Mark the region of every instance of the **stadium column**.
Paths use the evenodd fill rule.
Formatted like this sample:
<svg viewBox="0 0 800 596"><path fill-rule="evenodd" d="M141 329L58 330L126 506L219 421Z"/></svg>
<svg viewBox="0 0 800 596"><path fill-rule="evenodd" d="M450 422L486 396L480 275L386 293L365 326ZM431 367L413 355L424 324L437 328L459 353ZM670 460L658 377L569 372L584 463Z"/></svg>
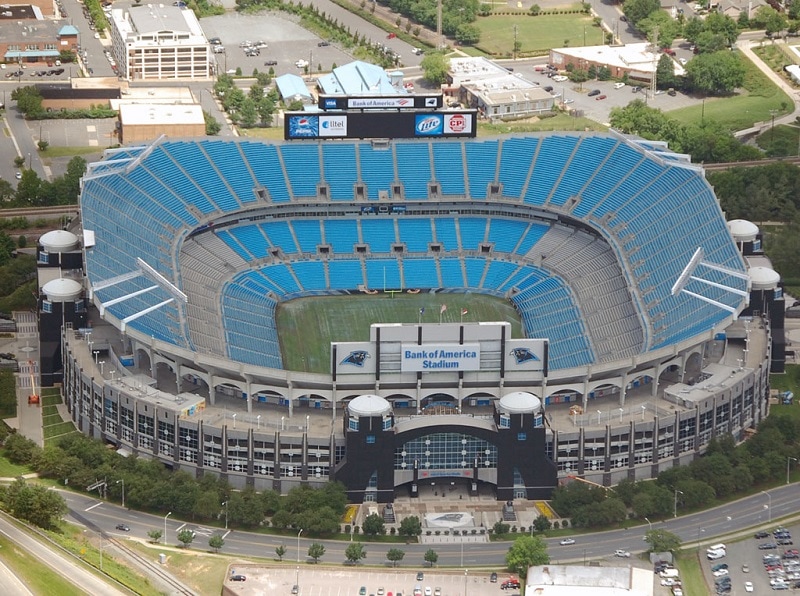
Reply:
<svg viewBox="0 0 800 596"><path fill-rule="evenodd" d="M216 393L215 389L216 385L215 382L215 378L213 374L209 374L209 385L208 389L209 393L209 399L211 406L215 405L216 401Z"/></svg>
<svg viewBox="0 0 800 596"><path fill-rule="evenodd" d="M589 379L587 375L584 379L583 400L583 409L585 413L588 407L589 391Z"/></svg>
<svg viewBox="0 0 800 596"><path fill-rule="evenodd" d="M620 390L620 405L621 407L625 405L626 398L626 394L628 382L628 370L623 375L622 380L622 384Z"/></svg>
<svg viewBox="0 0 800 596"><path fill-rule="evenodd" d="M252 412L252 396L251 387L252 377L248 374L244 374L243 376L246 382L246 399L247 411L250 415Z"/></svg>

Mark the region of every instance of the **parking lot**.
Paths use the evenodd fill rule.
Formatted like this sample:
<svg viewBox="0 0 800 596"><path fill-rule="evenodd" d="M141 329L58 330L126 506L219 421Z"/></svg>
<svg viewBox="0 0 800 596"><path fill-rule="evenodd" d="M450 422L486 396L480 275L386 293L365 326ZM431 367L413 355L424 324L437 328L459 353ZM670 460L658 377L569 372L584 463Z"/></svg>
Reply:
<svg viewBox="0 0 800 596"><path fill-rule="evenodd" d="M482 594L505 594L509 591L500 588L508 574L500 574L497 583L490 582L490 571L451 571L426 569L422 571L361 569L307 565L296 566L292 565L278 568L247 565L232 565L225 586L231 593L243 596L268 593L275 595L291 594L294 585L298 585L298 593L303 596L358 596L363 586L365 596L373 595L412 596L417 585L425 595L425 589L429 587L431 595L439 587L442 596L462 596L466 593L474 595ZM245 575L246 581L231 581L233 575ZM422 579L416 580L419 572L423 573Z"/></svg>
<svg viewBox="0 0 800 596"><path fill-rule="evenodd" d="M727 555L719 560L709 561L703 556L701 563L706 581L712 593L715 593L715 581L719 579L712 572L713 565L722 563L727 564L731 590L725 594L746 594L745 582L752 582L753 594L767 594L782 590L791 590L793 585L800 580L800 563L792 550L798 547L793 544L777 544L777 540L772 533L779 525L764 526L764 531L770 531L769 537L754 538L755 532L741 541L727 543ZM772 578L762 559L765 555L770 556L779 564L772 571ZM788 528L791 537L783 542L791 541L793 537L800 536L800 527L793 526ZM769 580L777 580L778 576L785 578L785 587L772 587ZM759 545L774 544L775 548L759 548Z"/></svg>

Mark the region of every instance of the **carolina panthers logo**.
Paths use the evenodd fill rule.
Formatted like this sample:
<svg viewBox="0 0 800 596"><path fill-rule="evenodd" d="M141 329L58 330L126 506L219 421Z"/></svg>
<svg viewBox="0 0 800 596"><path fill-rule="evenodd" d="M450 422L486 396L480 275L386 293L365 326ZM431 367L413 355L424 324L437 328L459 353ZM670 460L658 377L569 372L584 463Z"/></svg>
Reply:
<svg viewBox="0 0 800 596"><path fill-rule="evenodd" d="M352 351L346 358L342 360L341 364L348 364L353 365L359 367L363 367L365 360L370 357L369 353L364 350L359 350L357 351Z"/></svg>
<svg viewBox="0 0 800 596"><path fill-rule="evenodd" d="M514 348L510 353L515 359L517 364L521 364L530 361L539 361L539 358L528 348L521 347L519 348Z"/></svg>

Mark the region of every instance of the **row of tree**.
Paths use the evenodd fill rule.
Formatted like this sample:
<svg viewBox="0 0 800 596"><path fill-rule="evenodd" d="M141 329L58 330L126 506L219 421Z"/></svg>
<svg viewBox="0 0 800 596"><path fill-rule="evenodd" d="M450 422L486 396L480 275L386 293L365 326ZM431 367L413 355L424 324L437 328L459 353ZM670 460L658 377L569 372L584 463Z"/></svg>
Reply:
<svg viewBox="0 0 800 596"><path fill-rule="evenodd" d="M569 517L575 527L604 527L621 523L630 516L640 519L669 517L678 508L698 509L711 505L713 501L752 490L752 486L760 486L783 478L788 457L800 457L800 422L786 414L774 413L758 426L758 432L746 442L736 445L732 436L724 435L711 440L705 455L686 466L674 467L661 472L655 480L624 480L612 489L575 482L557 487L552 497L551 506L563 517Z"/></svg>

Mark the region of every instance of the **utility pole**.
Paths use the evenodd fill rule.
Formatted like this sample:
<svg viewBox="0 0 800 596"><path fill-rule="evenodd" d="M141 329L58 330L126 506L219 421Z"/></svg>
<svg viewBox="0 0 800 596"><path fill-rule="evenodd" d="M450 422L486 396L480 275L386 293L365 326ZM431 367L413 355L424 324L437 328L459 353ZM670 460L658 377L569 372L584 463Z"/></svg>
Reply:
<svg viewBox="0 0 800 596"><path fill-rule="evenodd" d="M655 94L657 82L657 75L658 53L658 46L659 28L655 27L653 31L653 69L651 83L651 93L654 98Z"/></svg>
<svg viewBox="0 0 800 596"><path fill-rule="evenodd" d="M443 49L445 45L442 31L442 0L437 0L437 37L439 41L439 47Z"/></svg>
<svg viewBox="0 0 800 596"><path fill-rule="evenodd" d="M513 53L513 58L516 62L517 57L518 45L518 25L515 24L513 27L514 32Z"/></svg>

